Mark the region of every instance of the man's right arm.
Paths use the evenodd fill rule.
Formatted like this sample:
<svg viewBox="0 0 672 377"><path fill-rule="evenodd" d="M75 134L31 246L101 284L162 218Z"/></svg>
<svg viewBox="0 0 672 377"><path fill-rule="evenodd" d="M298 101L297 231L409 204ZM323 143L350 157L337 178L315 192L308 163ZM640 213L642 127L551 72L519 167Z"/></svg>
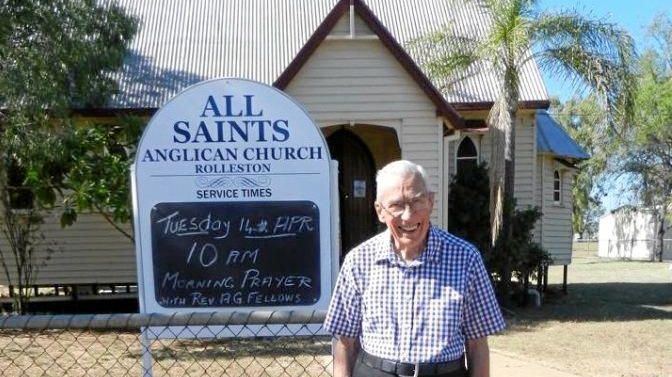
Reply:
<svg viewBox="0 0 672 377"><path fill-rule="evenodd" d="M359 346L357 338L342 336L337 336L334 348L334 377L351 377L356 358L359 352Z"/></svg>

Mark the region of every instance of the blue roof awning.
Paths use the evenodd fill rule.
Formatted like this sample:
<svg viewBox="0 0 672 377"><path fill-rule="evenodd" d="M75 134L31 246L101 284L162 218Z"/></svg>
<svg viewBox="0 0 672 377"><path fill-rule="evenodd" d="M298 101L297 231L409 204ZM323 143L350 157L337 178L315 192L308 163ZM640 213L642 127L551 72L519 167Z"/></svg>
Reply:
<svg viewBox="0 0 672 377"><path fill-rule="evenodd" d="M590 156L572 139L558 122L554 119L544 110L538 110L536 114L537 130L537 151L540 153L546 153L555 155L557 157L575 159L588 159Z"/></svg>

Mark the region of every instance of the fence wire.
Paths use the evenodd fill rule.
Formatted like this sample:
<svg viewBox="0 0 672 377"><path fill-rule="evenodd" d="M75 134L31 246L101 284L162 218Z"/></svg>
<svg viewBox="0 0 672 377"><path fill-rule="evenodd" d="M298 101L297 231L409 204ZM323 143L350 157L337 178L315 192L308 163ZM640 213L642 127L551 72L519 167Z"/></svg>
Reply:
<svg viewBox="0 0 672 377"><path fill-rule="evenodd" d="M321 323L325 317L323 312L302 313L288 312L255 312L251 313L204 313L164 315L129 314L53 316L0 316L0 375L13 377L64 376L173 376L177 377L224 376L330 376L332 372L331 338L323 333Z"/></svg>

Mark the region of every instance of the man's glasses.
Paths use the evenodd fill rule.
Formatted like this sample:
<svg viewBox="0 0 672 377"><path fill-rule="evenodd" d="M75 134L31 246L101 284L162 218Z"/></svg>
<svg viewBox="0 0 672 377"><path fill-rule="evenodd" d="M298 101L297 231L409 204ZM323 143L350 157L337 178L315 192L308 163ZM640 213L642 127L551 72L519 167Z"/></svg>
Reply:
<svg viewBox="0 0 672 377"><path fill-rule="evenodd" d="M410 201L391 202L387 206L380 203L379 204L384 210L394 217L398 217L405 213L407 206L412 213L419 211L425 210L429 208L429 199L425 195L415 198Z"/></svg>

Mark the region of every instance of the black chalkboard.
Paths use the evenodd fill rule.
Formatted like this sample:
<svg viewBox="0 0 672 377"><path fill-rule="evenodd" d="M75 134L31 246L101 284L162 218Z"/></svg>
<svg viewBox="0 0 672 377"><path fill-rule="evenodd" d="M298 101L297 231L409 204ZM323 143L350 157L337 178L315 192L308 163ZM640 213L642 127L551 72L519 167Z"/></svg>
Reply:
<svg viewBox="0 0 672 377"><path fill-rule="evenodd" d="M307 201L277 201L273 202L228 202L160 203L151 210L153 268L156 299L159 305L168 308L285 306L311 305L318 301L320 296L320 254L319 209L314 203Z"/></svg>

